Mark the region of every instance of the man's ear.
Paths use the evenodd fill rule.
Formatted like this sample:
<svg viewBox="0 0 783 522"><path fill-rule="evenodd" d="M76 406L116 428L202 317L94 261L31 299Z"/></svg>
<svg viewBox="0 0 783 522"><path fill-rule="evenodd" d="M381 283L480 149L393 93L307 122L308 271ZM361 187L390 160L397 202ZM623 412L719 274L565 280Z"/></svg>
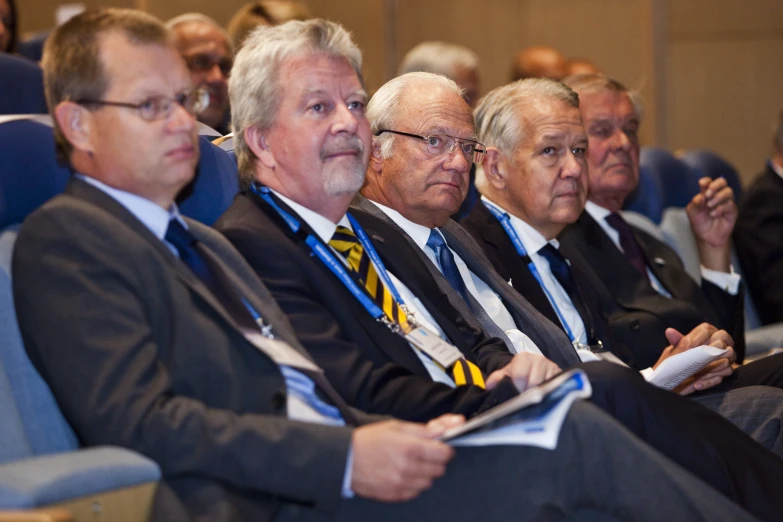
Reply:
<svg viewBox="0 0 783 522"><path fill-rule="evenodd" d="M381 175L382 171L383 161L379 139L373 138L371 147L371 151L369 165L370 169L377 174Z"/></svg>
<svg viewBox="0 0 783 522"><path fill-rule="evenodd" d="M56 121L59 128L67 140L73 147L76 150L90 154L94 151L94 146L92 140L94 130L90 111L86 108L71 101L65 101L58 104L54 109L53 116Z"/></svg>
<svg viewBox="0 0 783 522"><path fill-rule="evenodd" d="M482 163L485 178L494 188L501 191L505 189L507 178L509 171L506 159L499 149L495 147L487 147L487 152Z"/></svg>
<svg viewBox="0 0 783 522"><path fill-rule="evenodd" d="M244 130L244 135L245 141L253 153L264 166L270 169L275 169L276 161L267 141L266 133L256 126L250 126Z"/></svg>

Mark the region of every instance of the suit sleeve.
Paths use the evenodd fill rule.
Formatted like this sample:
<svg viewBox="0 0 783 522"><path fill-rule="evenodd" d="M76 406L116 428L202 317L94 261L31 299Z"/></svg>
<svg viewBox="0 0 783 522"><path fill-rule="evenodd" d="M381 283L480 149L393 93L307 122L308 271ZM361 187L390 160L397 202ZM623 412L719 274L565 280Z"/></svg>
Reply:
<svg viewBox="0 0 783 522"><path fill-rule="evenodd" d="M117 445L131 448L157 461L166 477L197 476L302 502L326 506L338 501L352 435L352 429L292 421L280 416L239 412L207 406L204 402L172 391L176 384L166 366L169 332L153 331L148 302L161 294L155 287L162 270L151 276L142 272L159 259L142 251L151 247L144 239L131 237L115 226L96 224L93 216L78 212L67 215L39 212L28 219L19 235L13 261L15 302L26 348L82 442L88 445Z"/></svg>
<svg viewBox="0 0 783 522"><path fill-rule="evenodd" d="M446 413L460 413L470 416L513 397L518 393L510 381L506 381L489 393L471 386L452 388L415 374L401 365L386 361L382 364L373 361L367 352L375 349L375 340L366 333L361 334L361 342L369 345L364 348L353 341L362 327L357 324L352 325L351 333L339 323L336 315L347 314L346 310L334 310L341 305L332 302L331 308L315 291L324 282L310 279L317 267L287 238L270 234L262 236L263 232L239 226L225 226L220 229L248 261L273 295L287 316L303 346L325 371L329 380L350 405L370 413L394 416L406 420L424 422Z"/></svg>
<svg viewBox="0 0 783 522"><path fill-rule="evenodd" d="M760 318L765 325L783 321L783 264L783 213L778 197L782 195L780 190L775 188L779 183L774 184L765 183L759 187L752 187L746 195L742 203L738 220L734 231L733 238L737 254Z"/></svg>

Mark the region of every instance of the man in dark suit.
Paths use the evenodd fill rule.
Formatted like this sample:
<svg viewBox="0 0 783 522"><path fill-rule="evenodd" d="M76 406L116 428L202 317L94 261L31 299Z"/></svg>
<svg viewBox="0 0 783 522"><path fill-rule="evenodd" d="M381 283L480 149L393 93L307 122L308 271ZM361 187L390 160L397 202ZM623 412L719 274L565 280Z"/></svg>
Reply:
<svg viewBox="0 0 783 522"><path fill-rule="evenodd" d="M544 80L529 80L497 88L485 96L476 112L476 125L488 150L479 177L482 202L462 224L474 237L501 276L568 335L583 360L599 358L612 360L648 374L652 371L639 363L634 349L615 340L606 318L616 307L603 284L582 256L566 257L560 251L556 236L583 212L587 194L586 135L583 129L576 93L560 84ZM783 414L779 406L781 390L755 386L748 390L702 396L698 399L714 408L761 440L767 440L766 430L779 433L777 426ZM657 365L673 354L699 344L711 333L722 339L715 344L727 349L725 355L679 387L680 393L687 394L717 386L731 372L732 340L725 331L717 332L713 326L702 324L689 334L696 344L673 342L669 348L659 347ZM747 416L749 405L766 407ZM494 122L512 122L503 126ZM779 442L774 449L781 451Z"/></svg>
<svg viewBox="0 0 783 522"><path fill-rule="evenodd" d="M645 447L588 404L575 404L564 424L556 451L519 447L454 450L435 439L445 427L462 421L450 415L425 425L391 421L362 425L376 419L346 406L298 342L284 314L236 251L218 233L180 216L173 202L178 191L193 178L198 148L194 113L204 101L192 91L188 73L161 24L139 11L107 10L82 13L53 32L43 58L48 95L55 119L59 150L78 173L65 192L31 215L21 229L14 257L15 302L27 349L84 444L119 444L145 453L159 462L165 476L156 513L161 520L264 520L533 519L552 512L584 520L596 514L650 521L667 515L690 520L755 520L732 502ZM322 21L292 31L306 38L305 28L328 41L335 29ZM640 465L632 470L608 457L615 444ZM653 493L636 499L634 480L656 485ZM466 480L475 480L474 496L459 495ZM518 486L531 476L536 480L522 494Z"/></svg>
<svg viewBox="0 0 783 522"><path fill-rule="evenodd" d="M411 345L403 327L413 311L417 324L427 326L434 336L447 336L460 346L466 360L488 373L511 358L498 350L496 341L487 342L464 325L430 281L409 280L407 272L423 272L415 257L382 264L363 254L383 245L390 228L371 218L361 226L346 213L351 199L362 184L370 142L367 122L363 113L364 92L359 79L360 57L355 49L321 51L319 47L274 56L281 39L297 25L270 29L253 35L238 55L230 85L236 135L236 149L245 190L215 225L240 249L270 288L308 350L351 402L362 401L368 406L403 415L426 415L426 408L471 406L464 398L473 397L473 409L482 407L480 387L461 382L451 367L435 365L424 356L426 347ZM495 391L509 382L495 376ZM406 246L390 237L389 248ZM696 450L704 441L702 433L699 442L688 446ZM485 387L492 388L493 376L488 377ZM404 296L404 307L386 306L399 304ZM422 404L409 403L418 397Z"/></svg>
<svg viewBox="0 0 783 522"><path fill-rule="evenodd" d="M753 299L761 321L765 324L770 324L783 321L783 240L783 213L780 202L783 195L783 111L778 117L777 125L773 139L773 154L763 172L759 175L745 192L740 203L739 214L733 235L734 245L750 295Z"/></svg>
<svg viewBox="0 0 783 522"><path fill-rule="evenodd" d="M589 186L586 210L560 237L563 251L568 257L577 250L585 256L617 303L617 311L609 317L616 340L633 347L640 365L649 366L659 359L660 347L672 341L664 333L669 326L684 332L705 321L725 329L735 338L735 349L739 362L744 356L743 298L739 277L731 271L729 238L736 218L736 208L731 190L723 179L713 180L704 177L700 182L701 193L694 196L687 210L697 239L702 266L702 282L701 287L688 276L676 254L669 247L638 229L629 226L618 213L624 201L638 183L639 155L638 130L640 119L636 98L620 83L601 75L585 75L571 78L567 83L579 94L581 114L589 140L587 155Z"/></svg>

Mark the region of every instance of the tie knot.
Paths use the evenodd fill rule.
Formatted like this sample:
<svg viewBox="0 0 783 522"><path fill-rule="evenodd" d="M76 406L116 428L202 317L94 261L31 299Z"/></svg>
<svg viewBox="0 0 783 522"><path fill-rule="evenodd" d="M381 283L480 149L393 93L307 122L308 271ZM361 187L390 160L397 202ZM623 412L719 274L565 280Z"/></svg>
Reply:
<svg viewBox="0 0 783 522"><path fill-rule="evenodd" d="M189 230L188 230L176 219L171 219L165 234L165 240L170 243L180 251L183 247L191 247L196 241L196 239Z"/></svg>
<svg viewBox="0 0 783 522"><path fill-rule="evenodd" d="M355 246L359 245L358 239L351 229L343 226L338 226L332 237L329 241L329 245L336 249L339 252L345 254L351 251Z"/></svg>
<svg viewBox="0 0 783 522"><path fill-rule="evenodd" d="M446 246L446 243L443 237L437 228L432 229L426 244L429 247L437 254L439 253L442 248Z"/></svg>
<svg viewBox="0 0 783 522"><path fill-rule="evenodd" d="M549 262L550 266L555 266L559 265L568 264L565 258L559 250L550 243L546 243L543 247L539 249L538 253L543 257Z"/></svg>

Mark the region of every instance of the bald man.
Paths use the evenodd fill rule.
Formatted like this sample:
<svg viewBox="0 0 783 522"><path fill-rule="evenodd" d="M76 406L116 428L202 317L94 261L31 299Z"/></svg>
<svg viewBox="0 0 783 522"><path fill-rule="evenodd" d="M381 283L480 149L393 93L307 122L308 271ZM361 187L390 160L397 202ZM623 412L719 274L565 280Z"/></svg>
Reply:
<svg viewBox="0 0 783 522"><path fill-rule="evenodd" d="M547 78L556 80L560 80L567 75L567 70L568 62L564 55L554 48L546 46L532 46L521 50L515 57L512 73L512 81L528 78Z"/></svg>
<svg viewBox="0 0 783 522"><path fill-rule="evenodd" d="M173 34L176 47L184 59L190 72L193 86L206 88L210 93L210 101L208 107L197 116L198 120L224 135L229 132L228 125L230 120L227 83L233 59L229 37L223 28L209 17L196 13L188 13L170 20L166 26Z"/></svg>

